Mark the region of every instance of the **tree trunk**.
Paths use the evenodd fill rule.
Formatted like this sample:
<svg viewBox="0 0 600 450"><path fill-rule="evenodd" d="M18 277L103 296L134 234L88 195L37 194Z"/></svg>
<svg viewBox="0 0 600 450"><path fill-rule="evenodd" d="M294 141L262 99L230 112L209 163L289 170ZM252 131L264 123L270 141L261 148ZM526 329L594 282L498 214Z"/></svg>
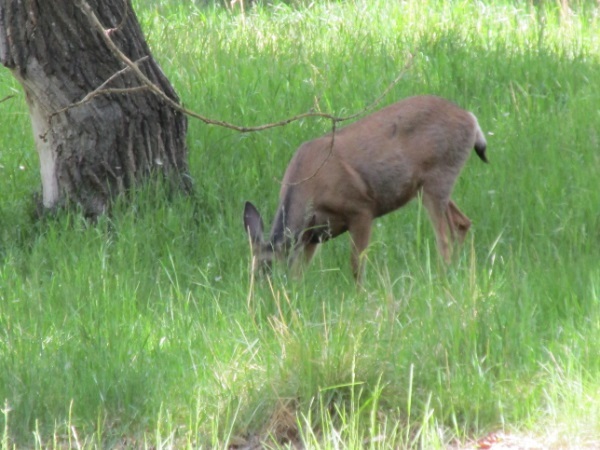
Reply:
<svg viewBox="0 0 600 450"><path fill-rule="evenodd" d="M41 168L43 202L44 208L53 208L74 202L82 207L86 214L93 216L104 213L113 196L126 190L152 174L162 174L185 188L189 188L186 144L187 118L155 94L146 88L115 93L114 89L133 88L143 86L135 74L111 51L104 38L81 8L82 0L0 0L0 60L21 83L25 91ZM113 42L131 60L137 63L144 75L173 100L179 102L175 91L151 55L129 0L86 0ZM104 87L114 91L93 96L88 101L74 105L110 79Z"/></svg>

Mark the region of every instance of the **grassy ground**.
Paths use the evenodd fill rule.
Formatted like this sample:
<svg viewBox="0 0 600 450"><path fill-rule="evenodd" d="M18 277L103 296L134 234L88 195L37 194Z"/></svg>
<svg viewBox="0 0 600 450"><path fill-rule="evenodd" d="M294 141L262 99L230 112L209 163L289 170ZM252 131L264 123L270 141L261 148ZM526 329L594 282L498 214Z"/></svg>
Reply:
<svg viewBox="0 0 600 450"><path fill-rule="evenodd" d="M279 270L270 284L251 286L248 271L249 252L241 221L244 200L253 200L269 219L277 204L278 181L297 145L328 130L328 122L310 119L260 133L242 134L191 120L188 142L197 195L173 198L156 186L136 193L133 208L124 204L92 226L74 213L40 221L32 220L33 194L39 190L38 164L23 96L7 70L0 71L0 97L17 94L0 105L0 402L0 448L24 447L252 447L262 440L272 446L301 441L314 448L442 448L499 430L529 434L553 448L593 446L600 442L600 225L599 155L600 13L595 2L574 2L570 11L551 1L536 7L527 2L353 1L252 9L244 15L174 1L137 0L136 9L152 49L187 106L210 117L248 126L271 122L315 108L343 116L364 108L398 75L411 53L414 63L382 104L415 94L431 93L444 96L473 111L487 134L490 166L471 158L456 186L454 199L475 224L458 262L446 272L439 268L431 227L418 201L378 222L369 248L365 290L357 292L350 277L348 239L344 236L324 246L302 280L290 280Z"/></svg>

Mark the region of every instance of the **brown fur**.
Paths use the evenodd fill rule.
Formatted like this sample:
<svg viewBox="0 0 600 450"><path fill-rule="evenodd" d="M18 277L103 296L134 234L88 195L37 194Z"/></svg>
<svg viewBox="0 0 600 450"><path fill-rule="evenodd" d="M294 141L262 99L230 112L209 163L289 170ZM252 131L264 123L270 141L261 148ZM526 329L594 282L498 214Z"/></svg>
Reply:
<svg viewBox="0 0 600 450"><path fill-rule="evenodd" d="M255 264L255 268L276 259L288 259L291 264L301 252L308 262L319 243L349 231L353 244L351 263L354 276L358 281L361 271L361 255L368 245L372 221L376 218L402 207L420 192L435 230L439 252L445 261L449 262L451 252L448 236L462 243L471 223L450 199L454 184L473 147L481 159L487 163L485 153L486 141L474 115L441 98L432 96L416 96L401 101L376 112L336 132L302 144L293 157L285 173L280 194L280 202L268 242L263 241L262 218L254 206L247 201L244 213L244 225L251 239Z"/></svg>

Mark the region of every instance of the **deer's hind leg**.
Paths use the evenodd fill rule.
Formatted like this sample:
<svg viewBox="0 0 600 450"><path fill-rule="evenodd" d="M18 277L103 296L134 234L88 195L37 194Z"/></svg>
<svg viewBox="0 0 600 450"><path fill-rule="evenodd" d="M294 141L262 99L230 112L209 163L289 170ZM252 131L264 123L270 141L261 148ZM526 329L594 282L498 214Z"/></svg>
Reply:
<svg viewBox="0 0 600 450"><path fill-rule="evenodd" d="M458 241L459 244L462 244L471 225L470 219L460 211L456 204L450 199L446 211L446 218L450 228L452 239Z"/></svg>

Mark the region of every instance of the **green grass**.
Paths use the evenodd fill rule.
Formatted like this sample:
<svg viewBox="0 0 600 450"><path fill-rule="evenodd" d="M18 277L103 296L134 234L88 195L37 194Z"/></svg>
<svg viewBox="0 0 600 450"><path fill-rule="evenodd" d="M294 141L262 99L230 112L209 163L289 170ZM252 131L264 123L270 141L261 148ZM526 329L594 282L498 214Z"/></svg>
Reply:
<svg viewBox="0 0 600 450"><path fill-rule="evenodd" d="M210 117L248 126L271 122L315 108L338 115L352 114L370 104L399 73L412 53L413 65L381 105L410 95L429 93L444 96L473 111L487 134L490 166L473 159L464 168L453 197L475 224L457 263L445 272L438 263L433 232L418 201L378 221L369 247L365 289L357 292L350 275L348 238L342 237L323 246L302 280L289 279L281 268L270 283L250 284L248 244L241 221L244 200L253 200L270 220L277 204L278 181L297 145L328 130L329 122L312 118L260 133L243 134L191 120L188 141L196 194L191 197L172 196L159 186L139 189L131 204L118 204L113 214L91 225L73 211L39 221L33 219L34 195L39 189L38 164L23 94L7 70L0 71L0 96L17 95L1 104L0 193L0 423L0 448L116 447L215 448L264 440L273 447L300 439L313 448L442 448L499 430L526 433L557 447L597 442L600 431L600 192L598 188L600 101L600 13L595 2L574 2L569 13L551 1L535 8L528 2L352 1L252 8L245 15L173 1L138 0L135 6L152 50L187 107Z"/></svg>

